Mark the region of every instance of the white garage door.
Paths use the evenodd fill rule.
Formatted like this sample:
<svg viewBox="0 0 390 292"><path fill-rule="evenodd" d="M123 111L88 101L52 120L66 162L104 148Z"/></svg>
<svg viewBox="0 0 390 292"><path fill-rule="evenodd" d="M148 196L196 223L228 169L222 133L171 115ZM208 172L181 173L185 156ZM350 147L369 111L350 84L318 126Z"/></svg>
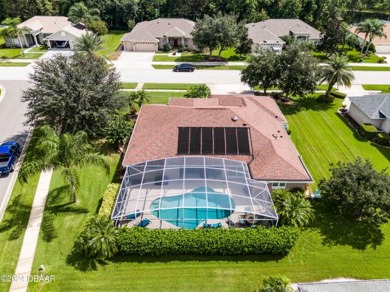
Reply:
<svg viewBox="0 0 390 292"><path fill-rule="evenodd" d="M148 51L150 52L155 51L155 43L140 42L136 42L138 43L135 43L135 51Z"/></svg>

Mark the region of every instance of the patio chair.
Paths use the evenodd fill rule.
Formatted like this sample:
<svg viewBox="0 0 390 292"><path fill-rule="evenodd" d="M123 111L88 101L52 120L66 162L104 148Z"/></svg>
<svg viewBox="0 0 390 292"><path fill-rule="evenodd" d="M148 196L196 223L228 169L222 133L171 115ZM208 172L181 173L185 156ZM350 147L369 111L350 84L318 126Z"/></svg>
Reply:
<svg viewBox="0 0 390 292"><path fill-rule="evenodd" d="M321 199L321 191L319 189L315 189L317 190L312 194L311 193L311 198L314 199Z"/></svg>
<svg viewBox="0 0 390 292"><path fill-rule="evenodd" d="M129 220L133 220L135 219L143 213L138 209L136 211L125 216L125 219Z"/></svg>
<svg viewBox="0 0 390 292"><path fill-rule="evenodd" d="M142 220L137 226L141 227L145 227L149 225L151 222L149 219L146 218Z"/></svg>

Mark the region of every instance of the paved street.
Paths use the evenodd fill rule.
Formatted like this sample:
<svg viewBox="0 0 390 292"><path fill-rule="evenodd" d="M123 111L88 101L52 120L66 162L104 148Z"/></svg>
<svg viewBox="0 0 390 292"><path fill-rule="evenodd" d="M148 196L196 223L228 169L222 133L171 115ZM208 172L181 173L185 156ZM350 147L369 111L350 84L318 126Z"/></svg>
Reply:
<svg viewBox="0 0 390 292"><path fill-rule="evenodd" d="M28 81L0 81L0 83L6 90L6 94L4 98L0 103L0 143L10 140L16 140L23 146L28 133L28 127L24 126L23 124L26 119L24 115L27 109L26 104L22 103L20 100L22 93L28 86ZM5 177L0 177L0 206L3 199L12 175L12 173Z"/></svg>

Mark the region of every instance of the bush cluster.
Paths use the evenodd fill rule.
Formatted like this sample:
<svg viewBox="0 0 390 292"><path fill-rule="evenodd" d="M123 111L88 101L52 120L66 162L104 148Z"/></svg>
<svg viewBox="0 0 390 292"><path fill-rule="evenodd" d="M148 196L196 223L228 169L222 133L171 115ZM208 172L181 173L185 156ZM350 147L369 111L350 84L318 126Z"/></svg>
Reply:
<svg viewBox="0 0 390 292"><path fill-rule="evenodd" d="M330 95L336 98L343 99L346 97L346 94L336 91L331 91Z"/></svg>
<svg viewBox="0 0 390 292"><path fill-rule="evenodd" d="M170 229L160 230L151 230L138 227L120 229L117 240L119 254L124 255L158 256L163 255L181 255L185 254L198 255L233 255L256 254L287 254L294 245L298 238L300 233L299 229L291 227L271 228L262 227L241 229L216 229L174 230Z"/></svg>
<svg viewBox="0 0 390 292"><path fill-rule="evenodd" d="M362 122L359 126L361 135L366 139L369 140L373 139L376 135L378 131L376 128L376 127L371 124L363 123Z"/></svg>
<svg viewBox="0 0 390 292"><path fill-rule="evenodd" d="M107 186L102 199L102 203L98 213L99 217L107 216L109 218L111 215L112 210L115 203L116 197L118 193L120 185L121 184L116 183L112 183Z"/></svg>
<svg viewBox="0 0 390 292"><path fill-rule="evenodd" d="M390 145L390 135L386 133L378 133L375 139L375 141L379 144L386 146Z"/></svg>

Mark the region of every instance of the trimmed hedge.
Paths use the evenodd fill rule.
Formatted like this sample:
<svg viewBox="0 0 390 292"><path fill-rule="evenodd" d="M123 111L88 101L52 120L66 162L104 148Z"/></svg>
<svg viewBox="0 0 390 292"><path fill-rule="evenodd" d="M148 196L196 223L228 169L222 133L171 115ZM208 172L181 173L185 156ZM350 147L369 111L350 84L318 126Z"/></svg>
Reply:
<svg viewBox="0 0 390 292"><path fill-rule="evenodd" d="M263 227L239 229L215 229L175 230L171 229L151 230L139 227L127 228L120 228L117 240L119 254L124 255L158 256L163 255L181 255L185 254L198 255L233 255L256 254L277 254L284 255L288 253L294 245L299 236L300 232L299 228L287 227L267 228Z"/></svg>
<svg viewBox="0 0 390 292"><path fill-rule="evenodd" d="M99 217L108 216L106 217L110 218L116 198L117 195L119 191L120 185L121 184L116 183L112 183L107 186L107 187L103 195L102 202L98 214Z"/></svg>
<svg viewBox="0 0 390 292"><path fill-rule="evenodd" d="M376 141L378 144L385 145L385 146L390 145L390 135L386 133L378 133L377 138L376 136Z"/></svg>
<svg viewBox="0 0 390 292"><path fill-rule="evenodd" d="M365 123L361 123L363 124L359 124L360 131L362 136L367 139L369 140L373 139L376 135L378 131L375 126L371 125L373 124Z"/></svg>
<svg viewBox="0 0 390 292"><path fill-rule="evenodd" d="M346 94L336 91L331 91L330 94L331 95L336 98L343 99L347 96Z"/></svg>

